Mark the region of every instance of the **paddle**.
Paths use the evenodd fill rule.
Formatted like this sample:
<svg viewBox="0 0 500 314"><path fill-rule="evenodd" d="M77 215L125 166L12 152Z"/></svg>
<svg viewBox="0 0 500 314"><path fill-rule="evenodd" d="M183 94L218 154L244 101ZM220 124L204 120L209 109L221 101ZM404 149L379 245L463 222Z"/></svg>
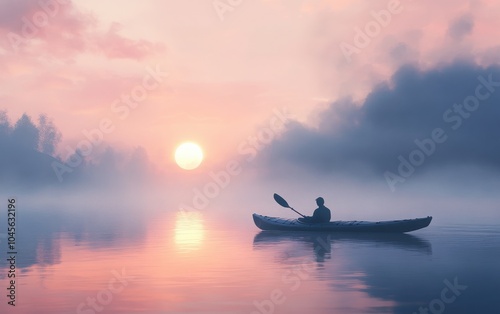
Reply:
<svg viewBox="0 0 500 314"><path fill-rule="evenodd" d="M275 193L274 193L273 197L276 202L283 207L288 208L292 210L298 214L305 218L307 216L305 216L294 209L288 205L287 201L284 199L279 195Z"/></svg>

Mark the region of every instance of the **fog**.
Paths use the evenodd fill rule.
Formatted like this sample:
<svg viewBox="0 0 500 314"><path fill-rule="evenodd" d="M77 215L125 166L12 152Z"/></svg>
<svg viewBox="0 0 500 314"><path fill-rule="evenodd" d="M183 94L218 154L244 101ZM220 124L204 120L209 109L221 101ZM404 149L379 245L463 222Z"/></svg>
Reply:
<svg viewBox="0 0 500 314"><path fill-rule="evenodd" d="M293 207L307 215L315 209L314 199L322 195L336 220L381 220L434 216L433 224L466 223L488 223L499 219L500 155L498 120L500 96L495 91L500 81L500 68L493 66L485 68L471 63L457 62L424 72L413 66L406 66L397 71L390 81L377 85L361 104L348 99L338 100L315 115L316 128L291 120L282 132L252 155L240 154L236 147L233 155L210 168L203 166L194 173L159 171L142 147L117 148L105 142L82 142L76 151L63 150L58 146L63 135L46 115L34 119L27 113L13 123L6 112L0 112L0 182L3 199L15 196L26 209L43 212L58 212L62 215L91 216L112 226L113 221L132 224L166 212L195 211L205 216L254 229L251 217L253 212L274 216L297 217L295 213L276 204L272 198L273 192L282 195Z"/></svg>
<svg viewBox="0 0 500 314"><path fill-rule="evenodd" d="M52 166L54 162L68 166L68 161L55 153L60 132L45 116L36 123L26 114L15 123L11 123L4 112L0 125L2 151L0 199L16 198L18 212L19 244L24 248L19 267L28 267L34 264L58 264L61 258L58 241L68 237L76 243L83 243L93 250L142 244L153 222L166 220L174 223L178 213L189 215L193 212L212 228L235 229L248 234L259 233L252 220L252 213L281 217L296 218L297 214L277 204L272 198L274 192L284 197L293 208L306 215L311 215L316 206L314 199L323 196L334 220L389 220L433 216L431 227L454 224L491 224L500 218L498 189L500 184L496 165L482 165L478 162L435 166L430 164L427 170L410 175L393 190L382 173L377 173L361 163L359 168L351 170L337 166L327 171L312 170L316 165L306 166L296 162L295 156L289 156L279 150L290 137L297 124L263 149L258 156L250 160L244 155L235 155L209 169L201 167L194 176L182 176L183 172L167 173L158 171L142 148L119 150L105 143L88 158L82 158L82 163L64 175L64 180L59 181ZM228 163L237 164L237 171L231 174L227 167Z"/></svg>

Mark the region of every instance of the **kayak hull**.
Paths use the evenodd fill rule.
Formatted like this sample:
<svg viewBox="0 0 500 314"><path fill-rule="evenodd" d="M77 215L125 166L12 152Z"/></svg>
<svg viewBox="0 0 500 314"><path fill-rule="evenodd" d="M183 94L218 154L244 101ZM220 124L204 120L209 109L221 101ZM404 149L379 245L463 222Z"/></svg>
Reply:
<svg viewBox="0 0 500 314"><path fill-rule="evenodd" d="M405 233L421 229L427 227L430 223L432 219L430 216L423 218L373 222L363 221L334 221L326 223L307 223L301 222L296 219L287 219L260 215L254 213L253 218L255 225L259 228L263 230L294 231L314 231L337 232L366 232Z"/></svg>

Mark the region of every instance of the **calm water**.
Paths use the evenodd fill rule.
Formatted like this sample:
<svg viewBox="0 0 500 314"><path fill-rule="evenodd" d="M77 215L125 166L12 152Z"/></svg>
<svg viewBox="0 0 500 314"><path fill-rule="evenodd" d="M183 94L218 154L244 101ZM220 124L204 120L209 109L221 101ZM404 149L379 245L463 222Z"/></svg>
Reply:
<svg viewBox="0 0 500 314"><path fill-rule="evenodd" d="M27 213L19 217L17 307L7 306L6 249L5 237L1 239L1 282L2 292L0 307L2 313L254 313L420 313L418 308L430 308L428 313L497 313L500 306L498 287L500 280L500 226L433 226L409 235L333 235L309 233L277 233L261 232L254 227L250 217L233 224L206 213L185 214L177 212L159 213L146 217L100 216L96 214L64 214L40 210Z"/></svg>

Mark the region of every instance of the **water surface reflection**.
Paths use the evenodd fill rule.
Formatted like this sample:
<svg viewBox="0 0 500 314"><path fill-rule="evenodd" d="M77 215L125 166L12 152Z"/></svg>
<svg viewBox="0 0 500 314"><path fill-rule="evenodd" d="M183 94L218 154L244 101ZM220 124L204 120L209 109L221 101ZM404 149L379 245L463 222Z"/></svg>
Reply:
<svg viewBox="0 0 500 314"><path fill-rule="evenodd" d="M195 250L200 248L204 239L205 233L202 214L198 212L186 212L182 211L177 213L174 232L174 238L177 249L181 251L186 251Z"/></svg>
<svg viewBox="0 0 500 314"><path fill-rule="evenodd" d="M263 313L267 312L292 314L297 313L412 313L439 297L446 279L452 282L455 278L469 288L454 302L446 305L446 313L470 313L479 308L490 314L497 301L493 290L499 281L500 239L497 227L486 230L475 228L432 228L414 235L296 233L280 232L259 232L252 225L236 224L234 220L203 213L164 212L147 218L140 209L130 209L124 216L36 211L19 219L19 303L15 313L77 313L78 308L97 313ZM109 284L118 274L127 279L121 290L111 293L112 300L108 303L103 297L109 292ZM6 284L6 260L2 249L0 263L2 287ZM91 308L88 297L98 299L101 312ZM10 313L5 301L1 302L0 313Z"/></svg>

